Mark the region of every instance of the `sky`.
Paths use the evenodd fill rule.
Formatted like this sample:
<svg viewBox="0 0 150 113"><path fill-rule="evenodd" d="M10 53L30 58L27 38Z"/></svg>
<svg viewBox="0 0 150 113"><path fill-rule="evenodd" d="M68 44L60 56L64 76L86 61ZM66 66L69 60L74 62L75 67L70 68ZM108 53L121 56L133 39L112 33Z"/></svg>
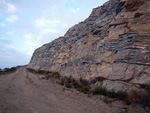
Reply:
<svg viewBox="0 0 150 113"><path fill-rule="evenodd" d="M59 37L64 35L67 31L69 28L78 23L85 20L90 14L91 13L93 8L100 6L108 0L0 0L0 68L12 67L14 66L21 65L25 65L29 63L33 53L35 49L36 49L46 43L48 43Z"/></svg>

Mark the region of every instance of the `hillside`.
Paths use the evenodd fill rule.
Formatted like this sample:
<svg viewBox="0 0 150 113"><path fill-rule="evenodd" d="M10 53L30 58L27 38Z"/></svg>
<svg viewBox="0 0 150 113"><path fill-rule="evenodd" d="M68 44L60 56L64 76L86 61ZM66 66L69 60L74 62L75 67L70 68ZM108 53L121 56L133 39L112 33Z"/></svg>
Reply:
<svg viewBox="0 0 150 113"><path fill-rule="evenodd" d="M55 72L59 72L61 76L71 76L76 79L80 79L81 78L89 80L87 81L93 80L98 78L100 80L94 84L96 85L105 87L110 90L112 89L119 90L128 91L132 89L136 89L138 91L143 95L147 93L146 89L142 89L150 85L150 22L150 0L111 0L102 6L94 9L89 17L84 21L70 28L64 36L57 39L49 43L44 45L36 50L35 51L29 64L27 67L36 70L41 70Z"/></svg>

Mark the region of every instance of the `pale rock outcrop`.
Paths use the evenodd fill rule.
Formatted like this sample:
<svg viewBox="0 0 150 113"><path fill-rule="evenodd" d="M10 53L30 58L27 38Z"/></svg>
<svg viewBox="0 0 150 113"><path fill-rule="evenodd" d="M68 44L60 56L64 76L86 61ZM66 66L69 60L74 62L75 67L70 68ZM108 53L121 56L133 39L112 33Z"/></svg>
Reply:
<svg viewBox="0 0 150 113"><path fill-rule="evenodd" d="M50 43L44 45L36 50L33 55L28 67L36 70L55 71L59 72L63 76L71 76L77 79L81 77L88 80L97 77L105 78L99 83L109 89L112 89L128 91L132 88L141 91L145 91L139 87L142 85L150 85L150 0L111 0L102 6L94 9L90 16L84 21L70 28L64 36L57 39Z"/></svg>

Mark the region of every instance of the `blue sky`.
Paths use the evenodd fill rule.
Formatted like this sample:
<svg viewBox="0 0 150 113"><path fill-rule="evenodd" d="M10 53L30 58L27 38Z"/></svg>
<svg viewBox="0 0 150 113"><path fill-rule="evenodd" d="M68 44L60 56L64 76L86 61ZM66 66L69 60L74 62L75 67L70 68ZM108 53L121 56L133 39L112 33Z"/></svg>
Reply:
<svg viewBox="0 0 150 113"><path fill-rule="evenodd" d="M46 43L48 43L57 38L64 35L69 28L78 23L86 19L90 14L93 8L100 6L108 0L52 0L0 0L0 68L10 67L19 65L23 65L28 64L35 49L41 46Z"/></svg>

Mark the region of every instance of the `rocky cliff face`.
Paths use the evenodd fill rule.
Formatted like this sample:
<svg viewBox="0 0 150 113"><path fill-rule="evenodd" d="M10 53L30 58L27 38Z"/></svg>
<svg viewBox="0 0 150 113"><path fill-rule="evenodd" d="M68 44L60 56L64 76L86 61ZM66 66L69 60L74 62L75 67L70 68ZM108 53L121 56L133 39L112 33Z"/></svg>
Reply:
<svg viewBox="0 0 150 113"><path fill-rule="evenodd" d="M101 81L96 85L100 85L110 89L122 90L127 91L133 88L142 91L141 86L150 85L150 0L111 0L102 6L94 9L90 16L84 21L72 27L68 31L64 36L57 39L50 43L44 45L36 50L35 51L31 60L28 67L36 70L55 71L59 72L62 76L71 76L77 79L81 77L88 80L91 80L95 78L101 78Z"/></svg>

